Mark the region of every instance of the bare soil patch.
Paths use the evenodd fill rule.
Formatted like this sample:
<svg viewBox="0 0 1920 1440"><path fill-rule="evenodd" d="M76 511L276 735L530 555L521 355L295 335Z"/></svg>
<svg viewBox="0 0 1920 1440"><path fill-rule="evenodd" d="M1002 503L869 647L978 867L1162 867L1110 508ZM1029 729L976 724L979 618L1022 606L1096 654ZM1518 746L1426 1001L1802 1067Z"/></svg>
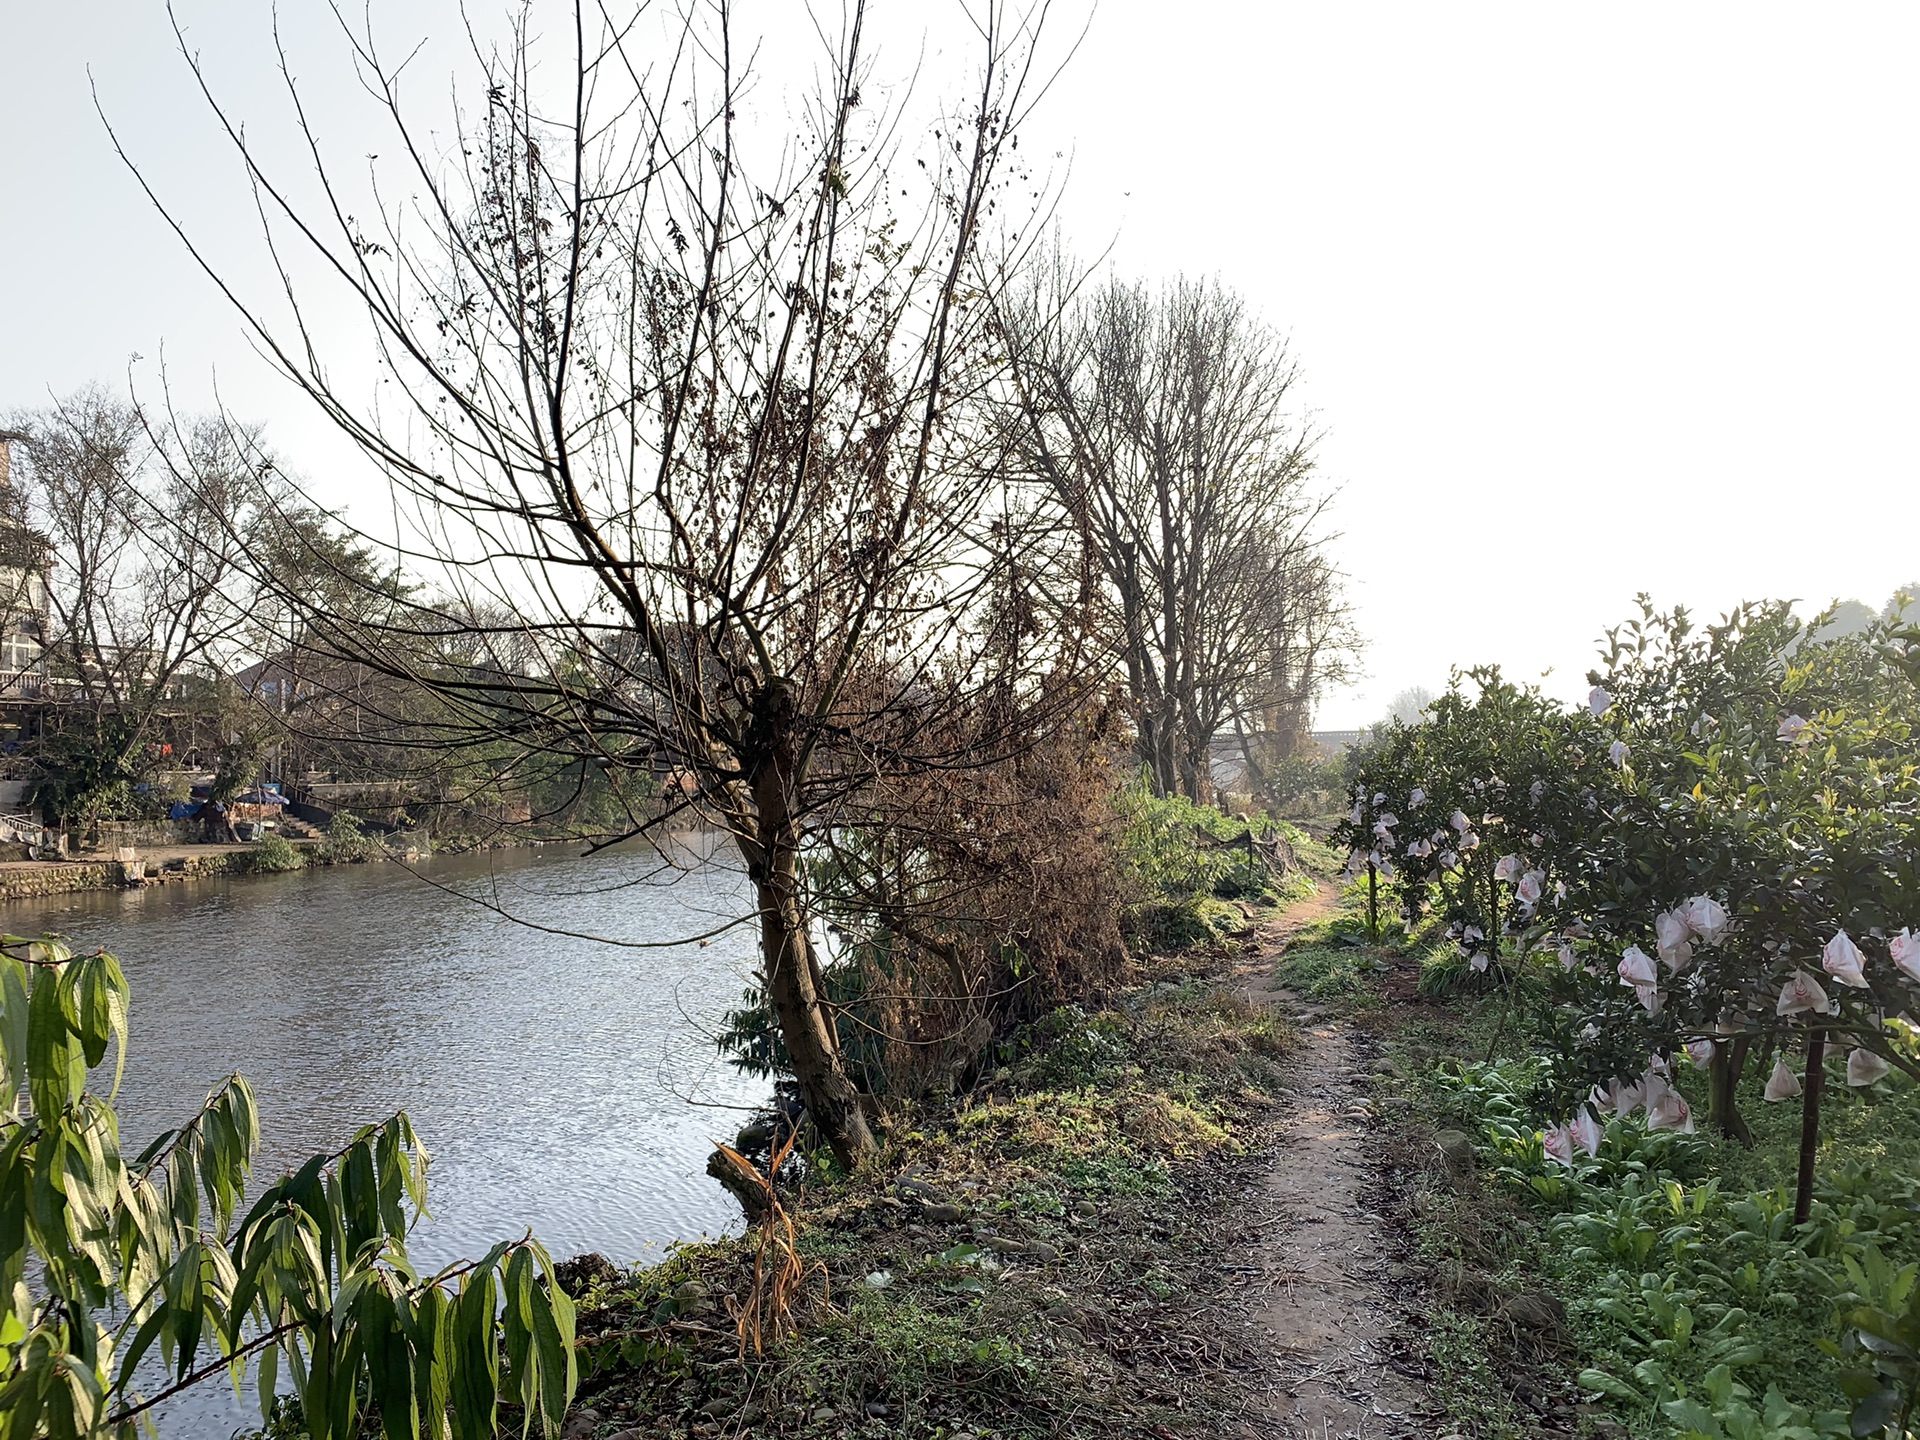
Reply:
<svg viewBox="0 0 1920 1440"><path fill-rule="evenodd" d="M1386 1219L1388 1179L1369 1097L1378 1048L1354 1023L1273 984L1273 964L1300 931L1333 912L1336 893L1323 883L1320 893L1266 926L1235 983L1246 999L1275 1006L1296 1021L1300 1042L1286 1064L1282 1096L1258 1142L1266 1158L1257 1203L1267 1222L1248 1252L1247 1316L1269 1357L1249 1434L1320 1440L1387 1440L1436 1434L1424 1386L1424 1353L1409 1243Z"/></svg>

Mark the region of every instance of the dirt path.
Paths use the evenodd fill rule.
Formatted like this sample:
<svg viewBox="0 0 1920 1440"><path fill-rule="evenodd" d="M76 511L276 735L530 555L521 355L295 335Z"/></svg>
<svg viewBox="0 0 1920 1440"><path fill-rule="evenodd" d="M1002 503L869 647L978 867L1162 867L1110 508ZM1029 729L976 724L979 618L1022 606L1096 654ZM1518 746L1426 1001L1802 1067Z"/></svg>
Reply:
<svg viewBox="0 0 1920 1440"><path fill-rule="evenodd" d="M1294 908L1260 933L1260 944L1237 980L1246 998L1279 1006L1298 1021L1301 1037L1286 1091L1266 1140L1269 1161L1258 1202L1270 1220L1247 1262L1253 1271L1251 1312L1272 1357L1264 1409L1246 1433L1281 1440L1394 1440L1435 1435L1419 1384L1402 1373L1415 1328L1389 1234L1369 1199L1375 1183L1367 1099L1374 1056L1370 1043L1353 1026L1273 983L1273 962L1297 932L1332 911L1337 896L1324 884L1319 896Z"/></svg>

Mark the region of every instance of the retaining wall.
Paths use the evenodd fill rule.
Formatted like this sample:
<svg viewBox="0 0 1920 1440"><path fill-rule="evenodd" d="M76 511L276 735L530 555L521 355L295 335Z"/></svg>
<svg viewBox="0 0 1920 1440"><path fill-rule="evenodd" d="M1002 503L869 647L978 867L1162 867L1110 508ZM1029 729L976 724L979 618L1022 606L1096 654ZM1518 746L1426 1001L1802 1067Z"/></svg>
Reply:
<svg viewBox="0 0 1920 1440"><path fill-rule="evenodd" d="M118 888L135 884L245 873L251 853L241 850L173 858L162 862L81 861L49 863L0 864L0 901Z"/></svg>

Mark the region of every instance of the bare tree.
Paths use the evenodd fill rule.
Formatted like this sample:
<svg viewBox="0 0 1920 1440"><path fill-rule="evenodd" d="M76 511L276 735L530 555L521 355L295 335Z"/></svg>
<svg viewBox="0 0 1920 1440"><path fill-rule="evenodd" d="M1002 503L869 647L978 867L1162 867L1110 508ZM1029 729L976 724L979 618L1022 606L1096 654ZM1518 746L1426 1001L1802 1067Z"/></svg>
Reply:
<svg viewBox="0 0 1920 1440"><path fill-rule="evenodd" d="M1314 437L1294 411L1295 366L1282 339L1252 318L1239 298L1211 281L1176 281L1159 292L1114 281L1081 295L1061 260L1048 279L1011 297L1003 312L1015 371L1016 416L1010 424L1016 466L1040 484L1067 518L1099 570L1107 645L1129 695L1138 756L1159 793L1205 798L1212 739L1230 722L1298 741L1319 690L1339 675L1355 641L1320 523L1324 502L1309 490Z"/></svg>
<svg viewBox="0 0 1920 1440"><path fill-rule="evenodd" d="M1438 698L1434 692L1424 686L1412 686L1398 692L1389 700L1385 715L1378 724L1383 728L1395 723L1410 726L1418 723L1429 706Z"/></svg>
<svg viewBox="0 0 1920 1440"><path fill-rule="evenodd" d="M891 777L992 762L1026 724L947 723L1008 693L1028 712L1070 657L1034 636L1007 653L986 621L1017 555L1018 530L997 498L990 429L975 414L1003 364L991 324L992 298L1017 260L1018 236L987 228L1006 203L1015 133L1039 86L1031 61L1044 12L986 0L973 9L981 56L972 95L914 146L904 111L874 105L859 2L824 53L821 88L782 157L742 129L749 79L726 5L694 6L652 46L649 14L615 22L590 4L573 6L563 87L542 90L553 60L523 28L499 51L476 46L483 103L444 158L402 102L398 74L368 29L344 33L392 132L375 199L327 166L287 74L300 134L312 145L324 198L304 206L194 70L257 192L276 258L302 245L370 324L385 366L378 409L337 382L307 321L325 301L286 264L281 273L296 310L284 327L229 289L264 350L385 473L405 525L386 540L426 585L377 634L309 606L312 641L428 687L441 701L436 743L481 748L509 735L526 753L684 779L672 806L631 815L633 834L692 812L730 831L753 885L766 991L813 1121L844 1163L866 1158L874 1142L843 1058L815 944L805 853L817 837L884 820L868 803Z"/></svg>
<svg viewBox="0 0 1920 1440"><path fill-rule="evenodd" d="M45 697L51 708L43 743L54 804L90 817L100 800L150 768L155 750L189 730L195 716L211 711L218 676L239 643L250 610L245 550L256 534L261 486L248 455L257 445L212 417L156 428L130 403L93 387L12 421L26 438L17 499L23 523L43 542L47 612Z"/></svg>

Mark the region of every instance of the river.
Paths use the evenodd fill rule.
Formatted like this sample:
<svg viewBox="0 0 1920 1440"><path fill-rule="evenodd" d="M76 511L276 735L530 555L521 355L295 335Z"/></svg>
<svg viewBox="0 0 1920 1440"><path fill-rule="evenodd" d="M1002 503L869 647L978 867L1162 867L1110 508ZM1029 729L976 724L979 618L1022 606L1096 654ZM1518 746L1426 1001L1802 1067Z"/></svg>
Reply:
<svg viewBox="0 0 1920 1440"><path fill-rule="evenodd" d="M573 848L522 849L401 864L332 867L280 876L207 881L0 904L0 926L15 933L61 932L79 948L103 945L121 958L132 989L129 1056L121 1104L123 1149L131 1156L155 1133L191 1115L211 1087L236 1068L255 1086L264 1144L253 1190L293 1160L340 1145L360 1125L405 1108L430 1153L429 1210L410 1243L416 1261L431 1267L531 1229L558 1258L593 1249L623 1264L658 1259L671 1242L738 1231L739 1211L703 1170L713 1139L729 1137L768 1087L721 1062L711 1038L747 983L758 938L750 926L723 927L746 912L744 875L713 840L693 839L670 869L631 849L582 859ZM210 1399L167 1415L162 1435L223 1434L243 1420L223 1382L209 1382ZM668 943L719 930L707 943Z"/></svg>

